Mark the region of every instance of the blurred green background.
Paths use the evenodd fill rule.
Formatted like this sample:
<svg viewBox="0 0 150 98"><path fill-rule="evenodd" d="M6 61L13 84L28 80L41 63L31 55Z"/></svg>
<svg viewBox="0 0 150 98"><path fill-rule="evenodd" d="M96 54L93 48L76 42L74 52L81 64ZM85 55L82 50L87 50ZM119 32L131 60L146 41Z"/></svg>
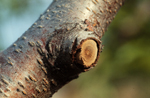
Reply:
<svg viewBox="0 0 150 98"><path fill-rule="evenodd" d="M56 93L52 98L150 98L150 39L150 0L126 0L125 5L121 8L116 17L109 27L103 38L104 49L101 55L97 66L93 69L85 73L82 73L79 78L75 80L68 84ZM0 49L2 50L7 48L11 44L29 28L32 24L39 16L48 6L51 2L51 0L0 0Z"/></svg>

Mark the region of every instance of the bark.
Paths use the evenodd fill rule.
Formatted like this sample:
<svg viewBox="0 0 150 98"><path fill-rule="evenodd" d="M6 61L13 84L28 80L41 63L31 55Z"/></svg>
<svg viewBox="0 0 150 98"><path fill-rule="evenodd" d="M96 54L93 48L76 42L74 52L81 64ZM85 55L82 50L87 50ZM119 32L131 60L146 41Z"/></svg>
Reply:
<svg viewBox="0 0 150 98"><path fill-rule="evenodd" d="M77 78L80 73L87 71L95 66L99 57L100 53L102 50L102 44L101 39L108 26L114 18L119 9L123 4L125 0L55 0L33 25L15 42L8 48L0 53L0 98L6 97L13 98L48 98L50 97L63 86L70 81Z"/></svg>

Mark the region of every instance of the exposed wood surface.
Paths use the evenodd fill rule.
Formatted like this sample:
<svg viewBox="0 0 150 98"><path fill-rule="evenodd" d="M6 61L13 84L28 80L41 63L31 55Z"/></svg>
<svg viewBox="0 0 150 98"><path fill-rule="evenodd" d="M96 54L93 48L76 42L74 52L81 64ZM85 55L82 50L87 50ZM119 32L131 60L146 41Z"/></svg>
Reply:
<svg viewBox="0 0 150 98"><path fill-rule="evenodd" d="M54 94L59 89L70 81L78 77L81 72L87 71L95 66L98 60L100 53L102 50L102 44L101 39L108 26L114 18L119 9L122 5L125 0L54 0L52 4L48 8L39 18L20 38L4 51L0 53L0 98L48 98ZM79 48L82 50L79 52Z"/></svg>
<svg viewBox="0 0 150 98"><path fill-rule="evenodd" d="M82 65L89 67L91 65L95 62L97 57L98 51L97 43L93 40L89 39L91 40L87 40L82 43L79 50L78 51L77 55L76 56L77 62Z"/></svg>

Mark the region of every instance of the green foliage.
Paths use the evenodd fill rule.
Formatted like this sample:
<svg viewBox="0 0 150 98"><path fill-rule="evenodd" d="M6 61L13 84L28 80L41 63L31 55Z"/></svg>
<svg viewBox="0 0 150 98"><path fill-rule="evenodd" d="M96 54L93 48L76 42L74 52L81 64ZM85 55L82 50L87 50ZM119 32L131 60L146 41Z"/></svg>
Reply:
<svg viewBox="0 0 150 98"><path fill-rule="evenodd" d="M0 2L1 2L1 7L7 8L10 9L10 12L13 12L15 15L16 13L22 12L22 11L25 11L25 9L28 7L29 4L29 1L28 0L1 0ZM15 13L14 13L15 12Z"/></svg>
<svg viewBox="0 0 150 98"><path fill-rule="evenodd" d="M124 85L133 84L129 87L131 87L135 85L140 92L136 95L138 96L131 98L141 98L139 94L143 94L144 91L144 98L149 98L150 96L145 94L145 93L149 94L149 89L146 89L147 85L150 85L150 81L148 78L150 75L150 10L149 12L150 6L149 8L150 1L148 0L126 0L125 4L121 9L114 20L109 27L103 38L103 44L106 46L101 54L99 62L97 66L92 70L86 73L81 75L79 79L77 79L73 85L77 83L80 83L76 87L77 90L81 90L75 94L80 96L73 96L67 98L78 98L81 96L80 98L128 98L130 97L122 97L124 96L118 97L121 91L125 89ZM23 14L31 9L30 3L33 2L37 3L37 5L40 5L42 1L38 0L34 1L30 0L0 0L0 12L5 11L5 13L0 13L0 23L2 23L2 17L6 17L11 14L15 15L19 15ZM125 93L125 90L124 92L127 96L130 93Z"/></svg>
<svg viewBox="0 0 150 98"><path fill-rule="evenodd" d="M111 60L111 64L108 65L112 68L111 78L114 78L116 75L116 78L120 78L118 76L122 77L124 76L137 75L141 74L145 75L149 75L150 71L150 60L149 62L150 54L149 50L150 48L149 44L150 42L149 38L150 36L149 24L150 20L150 12L148 11L149 7L150 1L146 0L142 1L137 0L130 2L131 1L127 1L125 5L122 7L116 18L112 23L109 30L106 33L106 35L104 39L104 43L106 40L106 45L105 49L107 49L105 53L109 53L111 52L113 54L109 54L109 59L107 59L107 61ZM104 61L103 61L104 63L106 62Z"/></svg>
<svg viewBox="0 0 150 98"><path fill-rule="evenodd" d="M0 0L0 11L7 11L7 14L12 15L18 15L23 14L27 11L31 10L31 8L30 4L33 2L38 5L42 4L42 1L38 0L35 1L31 0Z"/></svg>
<svg viewBox="0 0 150 98"><path fill-rule="evenodd" d="M150 71L150 10L149 12L150 6L149 8L150 1L148 0L128 0L124 3L126 4L121 8L116 17L109 27L103 38L103 43L105 46L103 51L101 54L99 62L95 69L94 69L80 77L81 82L81 87L78 88L83 90L84 96L86 96L86 98L143 98L140 96L144 96L144 98L149 98L150 96L144 93L149 93L147 89L147 85L149 85L149 81ZM132 86L138 87L136 88L138 89L134 90L136 92L135 97L127 97L123 96L123 94L128 95L130 96L129 92L128 92ZM123 90L127 87L127 92ZM97 97L92 97L92 96L96 96ZM131 86L127 86L131 84ZM123 91L122 93L119 92ZM139 91L140 93L137 92ZM79 97L74 97L77 98Z"/></svg>
<svg viewBox="0 0 150 98"><path fill-rule="evenodd" d="M43 0L44 1L38 0L0 0L0 49L2 49L7 48L2 46L8 42L10 42L8 39L7 42L4 43L3 38L5 39L7 39L3 37L5 32L4 30L8 23L8 26L10 26L10 23L14 24L15 23L11 21L13 20L16 20L16 25L20 20L21 19L26 16L28 17L30 16L28 15L33 16L29 18L31 19L35 18L34 20L39 17L39 15L44 11L42 10L41 10L43 6L45 1ZM5 35L7 37L11 35L10 33L7 33L7 36ZM20 29L21 25L20 25L16 28ZM6 31L11 30L8 27L8 30L6 30ZM6 45L5 45L5 46L9 47ZM36 12L35 10L36 8ZM18 22L17 20L18 18ZM25 22L24 24L26 24ZM36 16L38 17L35 17Z"/></svg>

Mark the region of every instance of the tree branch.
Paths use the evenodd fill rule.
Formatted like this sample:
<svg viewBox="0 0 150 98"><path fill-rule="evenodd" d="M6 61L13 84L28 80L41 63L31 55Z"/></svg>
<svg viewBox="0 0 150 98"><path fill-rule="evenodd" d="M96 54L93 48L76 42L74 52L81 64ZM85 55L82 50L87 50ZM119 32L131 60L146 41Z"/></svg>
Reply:
<svg viewBox="0 0 150 98"><path fill-rule="evenodd" d="M114 18L117 12L124 2L126 0L55 0L33 25L15 42L7 49L0 53L0 98L6 97L13 98L47 98L51 96L58 90L67 83L72 80L78 77L81 72L87 71L95 66L99 57L100 53L102 50L102 44L101 39L108 26Z"/></svg>

